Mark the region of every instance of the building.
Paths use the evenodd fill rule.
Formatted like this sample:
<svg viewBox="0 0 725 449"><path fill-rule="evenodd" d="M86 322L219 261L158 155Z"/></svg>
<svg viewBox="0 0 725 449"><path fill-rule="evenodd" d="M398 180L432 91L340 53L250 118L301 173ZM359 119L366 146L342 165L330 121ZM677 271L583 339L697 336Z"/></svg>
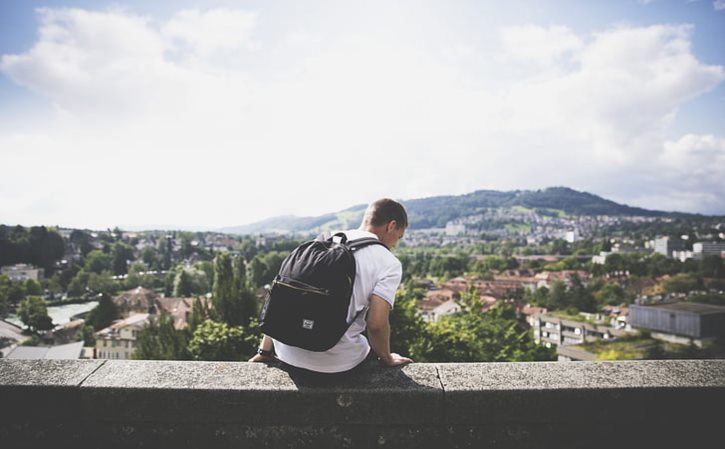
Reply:
<svg viewBox="0 0 725 449"><path fill-rule="evenodd" d="M123 320L116 322L110 326L96 333L96 353L95 358L102 359L121 359L125 360L130 359L135 349L138 334L148 323L150 314L146 313L137 313Z"/></svg>
<svg viewBox="0 0 725 449"><path fill-rule="evenodd" d="M153 291L142 287L138 287L119 294L113 298L113 302L118 308L124 318L136 313L154 313L159 295Z"/></svg>
<svg viewBox="0 0 725 449"><path fill-rule="evenodd" d="M36 268L30 265L24 264L17 264L15 265L2 267L0 270L0 274L6 275L11 282L23 282L29 279L36 281L41 281L44 277L44 269L40 268Z"/></svg>
<svg viewBox="0 0 725 449"><path fill-rule="evenodd" d="M598 340L610 340L629 334L626 330L617 329L604 325L595 324L587 322L562 319L548 314L534 315L533 326L534 338L536 343L542 344L547 347L553 347L582 344L589 341Z"/></svg>
<svg viewBox="0 0 725 449"><path fill-rule="evenodd" d="M445 234L448 236L454 236L461 235L465 234L466 230L466 226L464 224L455 222L447 222L445 230Z"/></svg>
<svg viewBox="0 0 725 449"><path fill-rule="evenodd" d="M83 351L83 341L73 343L55 346L46 347L18 346L8 353L6 358L11 359L80 359Z"/></svg>
<svg viewBox="0 0 725 449"><path fill-rule="evenodd" d="M725 335L725 307L706 304L681 302L675 303L644 306L640 305L630 305L629 322L633 328L650 330L652 337L675 343L702 345L703 340Z"/></svg>
<svg viewBox="0 0 725 449"><path fill-rule="evenodd" d="M654 252L661 254L667 257L672 257L673 251L682 251L684 248L684 243L682 240L672 239L668 237L662 237L654 240Z"/></svg>
<svg viewBox="0 0 725 449"><path fill-rule="evenodd" d="M723 253L725 253L725 242L698 242L693 244L692 257L697 260L701 260L708 256L714 256L723 257Z"/></svg>
<svg viewBox="0 0 725 449"><path fill-rule="evenodd" d="M569 243L573 243L581 240L581 236L578 229L574 229L573 231L567 231L564 235L564 240L568 242Z"/></svg>

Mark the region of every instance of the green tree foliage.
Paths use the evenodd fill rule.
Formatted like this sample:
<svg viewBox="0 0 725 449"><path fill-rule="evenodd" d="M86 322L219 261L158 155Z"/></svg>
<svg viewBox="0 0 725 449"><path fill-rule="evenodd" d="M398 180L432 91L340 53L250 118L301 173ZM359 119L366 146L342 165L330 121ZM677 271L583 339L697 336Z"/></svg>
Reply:
<svg viewBox="0 0 725 449"><path fill-rule="evenodd" d="M466 312L442 317L436 322L429 325L429 339L416 341L412 349L412 356L419 362L486 362L554 360L553 351L535 343L531 331L516 321L514 307L509 304L499 303L486 313Z"/></svg>
<svg viewBox="0 0 725 449"><path fill-rule="evenodd" d="M228 253L221 253L214 258L214 285L212 297L213 305L213 315L216 320L232 326L246 326L256 314L256 299L253 291L249 290L246 274L246 267L241 257L232 258Z"/></svg>
<svg viewBox="0 0 725 449"><path fill-rule="evenodd" d="M163 279L153 274L149 273L150 269L143 262L137 261L130 264L125 282L125 288L130 289L135 288L140 286L145 288L152 289L164 286Z"/></svg>
<svg viewBox="0 0 725 449"><path fill-rule="evenodd" d="M43 289L39 283L33 279L27 279L24 284L25 291L27 296L28 295L41 296L43 293Z"/></svg>
<svg viewBox="0 0 725 449"><path fill-rule="evenodd" d="M191 276L186 269L180 269L176 275L174 281L174 286L173 295L176 297L187 297L192 295L193 291L193 286Z"/></svg>
<svg viewBox="0 0 725 449"><path fill-rule="evenodd" d="M518 263L515 258L511 257L490 256L481 260L475 261L471 267L471 271L478 273L484 273L492 270L501 271L509 269L513 269L518 267Z"/></svg>
<svg viewBox="0 0 725 449"><path fill-rule="evenodd" d="M100 273L104 271L108 271L112 270L113 256L100 250L93 250L86 256L85 261L85 265L84 270L90 273Z"/></svg>
<svg viewBox="0 0 725 449"><path fill-rule="evenodd" d="M93 309L92 309L87 318L86 322L93 326L93 329L97 331L109 326L112 322L120 317L120 313L117 306L112 300L110 296L106 294L102 294L99 300L99 304Z"/></svg>
<svg viewBox="0 0 725 449"><path fill-rule="evenodd" d="M391 351L406 356L412 356L414 347L418 341L427 341L429 338L427 325L416 308L416 301L422 297L423 291L414 288L411 281L399 294L395 301L395 305L390 314L390 319L391 335L390 339L391 345Z"/></svg>
<svg viewBox="0 0 725 449"><path fill-rule="evenodd" d="M65 244L63 238L53 229L48 229L44 226L32 227L28 229L18 226L11 228L0 224L0 266L21 263L26 263L41 267L50 272L54 269L54 262L61 259L65 251Z"/></svg>
<svg viewBox="0 0 725 449"><path fill-rule="evenodd" d="M91 236L87 233L83 231L79 230L75 230L71 232L70 241L74 246L80 250L82 256L84 257L93 250L93 246L91 243Z"/></svg>
<svg viewBox="0 0 725 449"><path fill-rule="evenodd" d="M10 311L10 295L11 283L8 277L4 275L0 275L0 319L4 319Z"/></svg>
<svg viewBox="0 0 725 449"><path fill-rule="evenodd" d="M85 324L80 328L80 334L84 342L84 346L89 347L94 347L96 343L95 332L93 327L89 325Z"/></svg>
<svg viewBox="0 0 725 449"><path fill-rule="evenodd" d="M134 252L132 247L122 242L115 242L111 250L112 266L112 270L115 275L125 275L128 271L128 262L134 260Z"/></svg>
<svg viewBox="0 0 725 449"><path fill-rule="evenodd" d="M704 277L713 278L725 278L725 264L722 258L716 255L710 255L712 256L707 256L702 259L699 264L699 274Z"/></svg>
<svg viewBox="0 0 725 449"><path fill-rule="evenodd" d="M246 328L250 325L250 321L256 317L257 313L257 299L254 291L249 286L246 270L246 265L241 257L235 257L232 262L233 278L234 287L233 290L238 298L240 319L239 324Z"/></svg>
<svg viewBox="0 0 725 449"><path fill-rule="evenodd" d="M288 253L279 251L272 251L265 253L259 253L253 257L248 266L250 282L252 287L261 287L272 282L279 271L282 262Z"/></svg>
<svg viewBox="0 0 725 449"><path fill-rule="evenodd" d="M98 294L112 294L116 292L120 289L120 285L112 277L110 271L103 271L99 273L90 273L88 276L87 287L90 292Z"/></svg>
<svg viewBox="0 0 725 449"><path fill-rule="evenodd" d="M41 297L35 296L29 296L20 303L18 310L18 315L23 322L32 332L36 332L40 330L49 330L53 328L53 323L47 312L47 304Z"/></svg>
<svg viewBox="0 0 725 449"><path fill-rule="evenodd" d="M225 323L210 320L206 320L195 330L188 346L189 353L194 360L245 361L255 353L259 338L259 333L252 330L257 326L251 326L247 329L240 326L230 326Z"/></svg>
<svg viewBox="0 0 725 449"><path fill-rule="evenodd" d="M683 273L674 276L664 282L662 286L664 291L667 293L686 293L697 290L703 290L703 284L702 279L695 275L687 273Z"/></svg>
<svg viewBox="0 0 725 449"><path fill-rule="evenodd" d="M80 297L86 293L88 287L89 273L82 269L75 276L70 282L68 286L68 295L76 297Z"/></svg>
<svg viewBox="0 0 725 449"><path fill-rule="evenodd" d="M177 331L174 326L174 318L165 313L163 313L156 318L152 318L144 329L138 334L136 347L131 358L141 360L189 360L190 356L187 347L189 340L189 333L182 331Z"/></svg>
<svg viewBox="0 0 725 449"><path fill-rule="evenodd" d="M193 267L191 268L179 268L174 279L174 284L173 295L176 297L187 297L195 295L202 295L210 292L209 283L206 272Z"/></svg>

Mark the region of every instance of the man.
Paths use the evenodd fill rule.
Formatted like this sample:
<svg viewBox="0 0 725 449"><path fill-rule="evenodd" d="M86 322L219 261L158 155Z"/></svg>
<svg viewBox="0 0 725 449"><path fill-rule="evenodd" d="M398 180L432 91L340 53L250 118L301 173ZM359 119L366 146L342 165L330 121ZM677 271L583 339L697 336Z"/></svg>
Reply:
<svg viewBox="0 0 725 449"><path fill-rule="evenodd" d="M257 354L248 361L253 362L272 361L273 350L282 362L305 373L318 373L323 377L327 375L337 376L347 374L363 363L373 352L386 366L395 366L413 362L408 358L390 352L390 332L389 315L394 303L394 297L402 276L402 266L398 259L387 249L379 245L370 245L355 252L356 274L347 322L354 321L337 344L327 351L315 352L284 344L265 335ZM376 238L392 249L403 236L408 224L406 211L401 204L393 200L385 198L373 202L366 211L360 229L345 231L348 241L370 236ZM367 339L361 334L367 329Z"/></svg>

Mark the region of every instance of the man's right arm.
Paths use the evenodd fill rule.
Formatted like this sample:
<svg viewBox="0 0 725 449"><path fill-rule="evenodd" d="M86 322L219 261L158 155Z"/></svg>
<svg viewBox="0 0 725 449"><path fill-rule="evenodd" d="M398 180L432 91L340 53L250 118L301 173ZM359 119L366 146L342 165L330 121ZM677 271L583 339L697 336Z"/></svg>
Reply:
<svg viewBox="0 0 725 449"><path fill-rule="evenodd" d="M378 356L383 363L389 366L395 366L413 362L412 359L390 352L390 331L389 316L391 307L387 301L380 297L373 294L370 300L370 306L367 316L367 330L369 342L373 350Z"/></svg>

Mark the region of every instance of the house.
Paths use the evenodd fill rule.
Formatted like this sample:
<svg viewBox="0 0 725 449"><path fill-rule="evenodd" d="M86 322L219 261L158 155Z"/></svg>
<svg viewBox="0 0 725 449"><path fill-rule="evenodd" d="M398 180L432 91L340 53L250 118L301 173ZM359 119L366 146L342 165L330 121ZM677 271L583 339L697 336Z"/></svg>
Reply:
<svg viewBox="0 0 725 449"><path fill-rule="evenodd" d="M95 358L102 359L130 359L135 349L138 333L148 325L150 314L146 313L137 313L123 320L118 321L106 328L96 333L96 354Z"/></svg>
<svg viewBox="0 0 725 449"><path fill-rule="evenodd" d="M136 313L155 313L157 305L156 304L156 299L160 296L155 292L138 286L137 288L129 290L118 295L112 299L113 303L117 306L122 316L127 317Z"/></svg>
<svg viewBox="0 0 725 449"><path fill-rule="evenodd" d="M0 274L7 276L11 282L24 282L29 279L36 281L41 281L44 277L44 268L37 268L27 264L15 264L17 265L7 266L0 268Z"/></svg>
<svg viewBox="0 0 725 449"><path fill-rule="evenodd" d="M547 346L545 347L575 345L599 339L604 340L610 340L627 335L632 333L624 330L612 328L608 326L582 321L577 321L569 319L564 319L548 314L534 315L533 326L534 338L537 343Z"/></svg>
<svg viewBox="0 0 725 449"><path fill-rule="evenodd" d="M168 314L174 319L174 328L177 330L182 330L186 328L193 309L193 305L195 301L201 301L208 302L207 298L157 298L156 302L159 312Z"/></svg>
<svg viewBox="0 0 725 449"><path fill-rule="evenodd" d="M461 310L459 303L454 300L447 300L435 308L430 311L425 321L436 322L442 316L454 314L460 312Z"/></svg>
<svg viewBox="0 0 725 449"><path fill-rule="evenodd" d="M416 306L421 313L424 320L429 321L434 321L434 310L443 304L450 301L454 302L460 299L460 293L450 289L437 289L428 291L423 298L417 301Z"/></svg>
<svg viewBox="0 0 725 449"><path fill-rule="evenodd" d="M535 317L538 315L542 315L547 313L547 309L529 304L525 304L527 305L517 307L517 314L524 317L525 321L529 324L530 328L534 326Z"/></svg>

